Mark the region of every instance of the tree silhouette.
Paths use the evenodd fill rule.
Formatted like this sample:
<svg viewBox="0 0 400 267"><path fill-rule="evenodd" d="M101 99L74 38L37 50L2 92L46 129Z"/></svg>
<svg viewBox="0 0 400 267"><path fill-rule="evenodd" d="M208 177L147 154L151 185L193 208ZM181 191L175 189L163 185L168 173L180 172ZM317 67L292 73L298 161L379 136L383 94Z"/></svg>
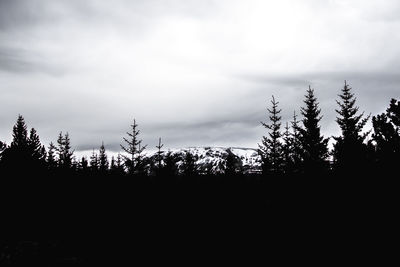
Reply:
<svg viewBox="0 0 400 267"><path fill-rule="evenodd" d="M295 111L294 110L293 116L293 120L291 121L292 135L292 140L291 138L292 144L292 162L293 164L291 172L295 173L299 173L301 168L302 162L302 156L303 152L302 150L300 128L299 122L297 119L297 115Z"/></svg>
<svg viewBox="0 0 400 267"><path fill-rule="evenodd" d="M57 166L56 156L55 155L56 149L57 149L53 143L54 142L50 142L48 149L47 156L47 165L49 170L55 170Z"/></svg>
<svg viewBox="0 0 400 267"><path fill-rule="evenodd" d="M32 159L38 162L38 164L43 164L46 158L46 154L45 147L41 144L40 139L35 129L33 127L30 132L29 138L28 141L28 148L29 152L31 155Z"/></svg>
<svg viewBox="0 0 400 267"><path fill-rule="evenodd" d="M156 156L157 166L157 174L159 175L162 169L162 165L163 155L164 151L161 150L164 145L164 144L161 143L161 136L159 139L158 145L156 146L157 150Z"/></svg>
<svg viewBox="0 0 400 267"><path fill-rule="evenodd" d="M146 149L147 145L141 147L142 140L139 139L140 130L138 130L138 124L136 124L136 120L134 118L134 122L131 126L131 132L127 132L128 137L123 139L126 145L120 145L123 151L129 155L127 156L123 155L125 160L125 164L129 174L132 175L141 172L142 164L142 152Z"/></svg>
<svg viewBox="0 0 400 267"><path fill-rule="evenodd" d="M373 117L372 121L374 132L372 136L376 146L376 159L378 166L382 169L386 169L391 170L397 167L397 165L400 160L400 101L393 99L391 99L390 105L386 112L379 115Z"/></svg>
<svg viewBox="0 0 400 267"><path fill-rule="evenodd" d="M322 118L320 115L321 111L318 106L317 99L314 94L314 90L309 86L304 102L306 106L301 108L301 113L303 117L302 121L303 127L299 127L300 139L302 149L303 169L306 173L317 173L326 170L328 166L327 159L329 155L327 146L329 138L325 138L321 135L319 123Z"/></svg>
<svg viewBox="0 0 400 267"><path fill-rule="evenodd" d="M88 175L89 173L89 163L86 157L83 156L80 161L78 165L78 171L83 175Z"/></svg>
<svg viewBox="0 0 400 267"><path fill-rule="evenodd" d="M31 129L29 137L28 134L27 126L23 117L19 115L16 123L13 128L13 139L10 146L3 151L2 161L4 166L18 173L32 171L36 172L40 170L44 167L46 153L44 148L45 147L41 145L39 137L36 132L34 128ZM19 167L24 166L24 169Z"/></svg>
<svg viewBox="0 0 400 267"><path fill-rule="evenodd" d="M293 156L294 152L294 141L291 131L290 133L290 128L288 123L286 123L285 130L283 134L283 138L282 151L284 171L286 174L291 173L292 173L294 164Z"/></svg>
<svg viewBox="0 0 400 267"><path fill-rule="evenodd" d="M112 159L110 169L111 174L115 176L122 176L125 174L123 160L121 155L119 154L118 153L116 161L113 155Z"/></svg>
<svg viewBox="0 0 400 267"><path fill-rule="evenodd" d="M109 168L109 164L105 148L104 143L103 141L99 151L99 157L98 162L99 160L99 170L102 175L105 175L108 171Z"/></svg>
<svg viewBox="0 0 400 267"><path fill-rule="evenodd" d="M12 148L18 148L25 151L28 145L28 135L27 126L24 119L21 114L19 115L16 123L13 128L13 139L10 146Z"/></svg>
<svg viewBox="0 0 400 267"><path fill-rule="evenodd" d="M344 87L342 88L339 101L336 101L340 108L341 109L335 109L339 116L335 119L341 130L341 136L333 138L336 140L333 152L334 166L337 171L341 172L357 171L361 168L361 164L365 164L367 159L367 146L363 143L369 133L361 133L364 127L369 119L369 115L364 119L364 112L358 114L359 107L355 106L356 99L351 91L352 88L345 82Z"/></svg>
<svg viewBox="0 0 400 267"><path fill-rule="evenodd" d="M56 149L58 157L57 161L58 165L59 168L64 170L65 171L72 169L73 156L74 150L71 149L70 140L68 132L64 135L63 135L61 131L58 136L57 143L57 147Z"/></svg>
<svg viewBox="0 0 400 267"><path fill-rule="evenodd" d="M280 124L281 116L278 114L282 111L278 107L279 102L276 102L274 96L272 96L271 105L272 103L272 109L267 109L269 113L270 124L262 122L260 123L269 131L267 136L263 136L261 146L259 143L259 152L260 152L263 164L263 173L278 173L282 171L282 144L280 140L282 135L280 131L281 123Z"/></svg>
<svg viewBox="0 0 400 267"><path fill-rule="evenodd" d="M99 159L97 153L96 154L94 148L91 156L90 159L90 167L92 174L97 174L97 173L99 169Z"/></svg>

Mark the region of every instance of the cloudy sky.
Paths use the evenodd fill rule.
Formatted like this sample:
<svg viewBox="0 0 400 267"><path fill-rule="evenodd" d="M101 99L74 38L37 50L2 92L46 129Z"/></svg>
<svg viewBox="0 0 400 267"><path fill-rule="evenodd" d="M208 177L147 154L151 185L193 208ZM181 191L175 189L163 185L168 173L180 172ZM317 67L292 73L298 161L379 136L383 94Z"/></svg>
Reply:
<svg viewBox="0 0 400 267"><path fill-rule="evenodd" d="M12 127L19 113L24 116L29 126L37 129L44 144L56 140L59 131L70 133L72 143L77 150L97 149L103 140L107 149L116 151L134 117L140 125L142 139L152 148L160 135L168 147L203 146L209 145L255 147L265 133L259 122L264 119L272 94L280 101L284 121L288 120L294 110L299 110L309 83L315 90L323 112L322 131L327 136L338 134L338 128L334 121L337 95L345 80L349 82L357 96L360 109L374 115L387 108L390 98L400 98L400 0L282 0L278 1L258 0L132 0L128 1L36 0L0 0L0 140L10 142Z"/></svg>

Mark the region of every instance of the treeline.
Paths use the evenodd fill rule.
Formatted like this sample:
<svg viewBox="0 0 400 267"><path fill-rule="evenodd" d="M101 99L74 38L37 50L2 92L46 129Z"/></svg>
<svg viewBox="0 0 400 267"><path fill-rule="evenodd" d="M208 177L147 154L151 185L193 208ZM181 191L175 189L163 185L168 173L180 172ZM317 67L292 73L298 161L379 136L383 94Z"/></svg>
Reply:
<svg viewBox="0 0 400 267"><path fill-rule="evenodd" d="M372 117L373 130L363 131L371 116L359 111L355 97L350 86L345 82L337 100L336 119L342 135L333 137L333 150L328 149L329 138L322 136L320 122L322 117L317 98L313 89L308 88L300 114L301 120L294 111L293 119L282 127L279 102L272 98L266 122L261 122L267 131L258 147L262 162L262 174L268 176L325 174L332 173L338 174L390 170L400 161L400 101L392 99L389 106L384 113ZM29 128L20 114L12 131L12 141L9 145L0 141L0 170L2 174L23 175L45 174L54 175L107 176L138 176L142 177L175 176L196 176L204 174L210 175L214 174L197 166L195 155L188 152L182 155L162 150L163 145L160 138L157 147L157 152L149 157L144 154L147 145L143 145L136 120L134 120L121 145L123 153L109 160L104 144L89 157L75 158L69 134L60 132L56 142L44 147L35 128ZM228 176L242 175L238 156L228 153L223 166L224 173Z"/></svg>
<svg viewBox="0 0 400 267"><path fill-rule="evenodd" d="M299 122L295 111L291 122L286 124L282 132L279 104L272 96L271 106L268 110L269 114L269 122L261 124L269 131L268 136L264 136L259 147L263 163L263 173L274 174L304 174L308 175L330 173L341 175L369 173L373 171L390 171L396 168L395 164L400 162L400 101L391 98L390 105L384 113L372 117L373 130L363 131L371 116L359 111L352 89L345 80L344 86L341 90L336 101L338 108L334 110L337 114L336 121L341 131L341 136L333 136L333 149L329 151L328 146L329 137L324 137L321 133L320 122L322 118L321 110L313 89L309 87L306 93L301 113L302 118Z"/></svg>

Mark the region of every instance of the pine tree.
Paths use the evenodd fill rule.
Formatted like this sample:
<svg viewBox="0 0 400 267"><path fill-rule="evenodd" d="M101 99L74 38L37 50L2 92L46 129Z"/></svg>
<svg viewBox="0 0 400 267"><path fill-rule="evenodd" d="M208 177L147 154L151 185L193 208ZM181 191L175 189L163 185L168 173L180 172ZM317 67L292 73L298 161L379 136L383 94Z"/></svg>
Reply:
<svg viewBox="0 0 400 267"><path fill-rule="evenodd" d="M301 168L302 162L302 150L300 138L301 138L299 121L297 119L297 115L295 111L294 110L293 116L293 120L291 121L292 135L292 157L293 165L292 172L295 173L299 173Z"/></svg>
<svg viewBox="0 0 400 267"><path fill-rule="evenodd" d="M97 153L96 155L94 148L91 156L90 159L90 166L92 173L93 174L97 174L97 173L99 169L99 161Z"/></svg>
<svg viewBox="0 0 400 267"><path fill-rule="evenodd" d="M68 132L67 132L64 137L64 167L67 169L72 167L73 157L74 149L73 151L70 144L70 140Z"/></svg>
<svg viewBox="0 0 400 267"><path fill-rule="evenodd" d="M280 124L281 116L278 114L282 111L278 107L279 102L276 102L274 96L272 96L271 105L272 103L272 109L268 109L269 115L270 124L262 122L260 123L269 131L267 136L263 136L261 145L259 145L259 151L261 155L263 164L263 173L274 173L276 174L282 172L282 144L280 140L282 135L280 131L281 123Z"/></svg>
<svg viewBox="0 0 400 267"><path fill-rule="evenodd" d="M136 124L136 120L134 118L134 122L131 126L131 132L127 132L128 138L122 138L126 144L125 146L121 144L121 149L129 155L127 156L123 156L125 160L125 164L129 174L135 174L139 173L142 166L142 152L146 149L147 145L141 146L142 141L138 137L140 133L140 130L138 130L138 124Z"/></svg>
<svg viewBox="0 0 400 267"><path fill-rule="evenodd" d="M80 161L78 167L80 173L84 175L87 175L89 171L89 163L87 159L83 156Z"/></svg>
<svg viewBox="0 0 400 267"><path fill-rule="evenodd" d="M67 133L63 136L62 132L60 132L57 141L57 145L58 163L58 167L59 167L66 170L72 168L73 156L74 150L71 149L69 134Z"/></svg>
<svg viewBox="0 0 400 267"><path fill-rule="evenodd" d="M61 131L58 136L57 143L57 149L56 147L57 155L57 164L59 168L62 168L64 164L64 137Z"/></svg>
<svg viewBox="0 0 400 267"><path fill-rule="evenodd" d="M47 155L47 165L49 169L49 170L53 170L57 167L57 163L55 155L56 148L52 142L50 142Z"/></svg>
<svg viewBox="0 0 400 267"><path fill-rule="evenodd" d="M327 145L329 139L323 137L320 131L319 121L323 118L320 115L321 111L318 106L317 99L314 94L314 90L309 86L304 102L306 106L301 108L301 113L303 117L302 124L303 122L303 127L299 127L300 139L302 150L302 155L304 171L309 174L313 172L317 173L328 169L328 164L327 159L329 155Z"/></svg>
<svg viewBox="0 0 400 267"><path fill-rule="evenodd" d="M290 132L290 128L288 123L286 123L285 130L283 134L283 140L282 151L284 170L285 173L291 173L294 165L293 158L294 151L293 150L293 142L294 144L292 133Z"/></svg>
<svg viewBox="0 0 400 267"><path fill-rule="evenodd" d="M104 175L105 174L107 173L109 168L109 164L105 148L104 143L103 141L99 151L99 169L100 173Z"/></svg>
<svg viewBox="0 0 400 267"><path fill-rule="evenodd" d="M157 174L160 174L161 171L163 166L162 165L163 155L164 151L161 150L164 145L164 144L161 143L161 136L159 139L158 145L156 146L157 150L158 148L156 156L157 166Z"/></svg>
<svg viewBox="0 0 400 267"><path fill-rule="evenodd" d="M400 161L400 100L391 99L390 105L386 112L379 115L373 117L372 121L374 133L372 135L373 140L375 144L376 150L376 160L380 170L386 170L390 171L396 169L398 164Z"/></svg>
<svg viewBox="0 0 400 267"><path fill-rule="evenodd" d="M339 101L336 101L340 108L341 109L335 109L339 116L335 119L341 130L341 136L333 138L336 140L333 152L335 169L341 172L346 171L346 172L353 171L359 171L360 165L366 163L366 151L367 147L364 142L369 132L363 134L362 131L370 116L364 118L364 112L358 114L359 107L355 106L356 99L351 91L352 88L345 82L344 87L342 88Z"/></svg>
<svg viewBox="0 0 400 267"><path fill-rule="evenodd" d="M19 115L16 123L13 128L13 139L10 146L12 148L17 148L21 150L26 150L28 145L28 135L27 126L24 119L21 115Z"/></svg>
<svg viewBox="0 0 400 267"><path fill-rule="evenodd" d="M28 149L31 156L34 161L36 161L36 164L40 164L44 163L46 156L45 147L41 144L40 139L35 129L33 127L30 132L29 138L28 141Z"/></svg>

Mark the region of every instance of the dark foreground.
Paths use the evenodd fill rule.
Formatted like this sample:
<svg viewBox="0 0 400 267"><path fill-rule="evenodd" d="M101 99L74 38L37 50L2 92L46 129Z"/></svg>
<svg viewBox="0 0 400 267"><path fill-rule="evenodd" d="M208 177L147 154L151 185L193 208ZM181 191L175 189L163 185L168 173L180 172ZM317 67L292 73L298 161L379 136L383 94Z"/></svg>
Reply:
<svg viewBox="0 0 400 267"><path fill-rule="evenodd" d="M329 176L323 178L279 177L266 179L259 176L239 177L202 177L143 179L78 178L11 179L4 179L1 185L1 225L0 266L90 266L105 264L112 266L132 264L145 261L148 266L158 261L188 264L205 260L212 255L238 260L248 249L255 255L265 255L271 252L271 247L277 248L291 244L302 248L312 239L315 245L337 241L344 247L355 242L369 244L387 231L394 222L396 206L389 184L368 179L352 181Z"/></svg>

